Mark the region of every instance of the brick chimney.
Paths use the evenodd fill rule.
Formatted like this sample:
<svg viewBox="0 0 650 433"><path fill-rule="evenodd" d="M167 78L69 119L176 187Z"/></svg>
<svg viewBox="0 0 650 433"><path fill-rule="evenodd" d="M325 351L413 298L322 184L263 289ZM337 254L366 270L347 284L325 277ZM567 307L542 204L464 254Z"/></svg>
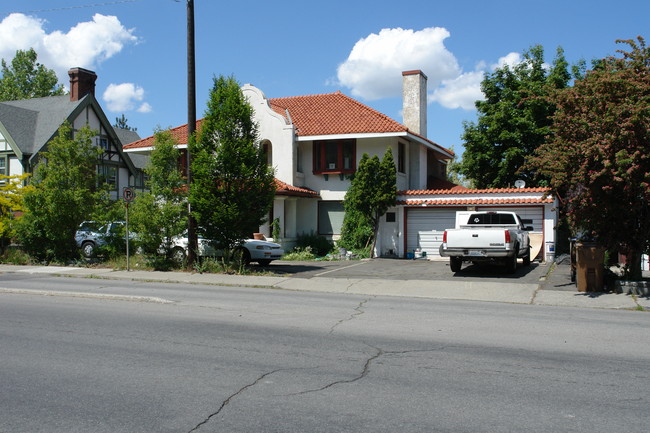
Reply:
<svg viewBox="0 0 650 433"><path fill-rule="evenodd" d="M94 95L95 91L95 83L97 76L95 72L78 67L70 69L68 73L70 77L70 101L78 101L88 94Z"/></svg>
<svg viewBox="0 0 650 433"><path fill-rule="evenodd" d="M427 76L420 70L402 71L403 81L403 124L413 132L427 138Z"/></svg>

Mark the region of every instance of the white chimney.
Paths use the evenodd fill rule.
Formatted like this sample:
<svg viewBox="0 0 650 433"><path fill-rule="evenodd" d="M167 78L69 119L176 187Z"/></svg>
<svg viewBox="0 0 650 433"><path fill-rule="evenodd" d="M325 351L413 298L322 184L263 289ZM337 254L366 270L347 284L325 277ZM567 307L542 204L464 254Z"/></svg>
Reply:
<svg viewBox="0 0 650 433"><path fill-rule="evenodd" d="M427 76L420 70L402 71L403 81L403 124L412 132L427 138Z"/></svg>

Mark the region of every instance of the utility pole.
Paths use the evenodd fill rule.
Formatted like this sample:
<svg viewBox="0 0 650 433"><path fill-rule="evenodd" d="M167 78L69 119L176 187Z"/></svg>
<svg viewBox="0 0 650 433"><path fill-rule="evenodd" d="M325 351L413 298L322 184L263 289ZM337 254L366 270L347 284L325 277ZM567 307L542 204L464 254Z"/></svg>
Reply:
<svg viewBox="0 0 650 433"><path fill-rule="evenodd" d="M196 94L195 63L195 42L194 19L194 0L187 0L187 67L188 115L188 140L186 154L187 171L186 172L188 195L189 193L191 178L191 154L190 149L191 145L195 140L196 118ZM188 241L187 264L189 268L195 264L198 247L198 243L196 227L196 222L192 215L190 202L188 198Z"/></svg>

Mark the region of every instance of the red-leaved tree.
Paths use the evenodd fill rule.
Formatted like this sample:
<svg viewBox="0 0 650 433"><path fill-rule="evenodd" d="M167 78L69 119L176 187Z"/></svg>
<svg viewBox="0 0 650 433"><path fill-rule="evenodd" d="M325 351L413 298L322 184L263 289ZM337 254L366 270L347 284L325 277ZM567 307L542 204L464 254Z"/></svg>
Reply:
<svg viewBox="0 0 650 433"><path fill-rule="evenodd" d="M642 253L648 251L650 235L650 50L641 36L634 40L620 40L616 41L628 46L629 50L618 50L619 55L596 62L595 67L572 87L557 91L552 97L557 106L553 119L552 134L548 143L541 145L529 165L551 179L551 185L562 200L569 224L575 232L583 231L594 232L600 241L612 251L618 251L628 256L627 273L630 278L639 278L641 273L640 258Z"/></svg>

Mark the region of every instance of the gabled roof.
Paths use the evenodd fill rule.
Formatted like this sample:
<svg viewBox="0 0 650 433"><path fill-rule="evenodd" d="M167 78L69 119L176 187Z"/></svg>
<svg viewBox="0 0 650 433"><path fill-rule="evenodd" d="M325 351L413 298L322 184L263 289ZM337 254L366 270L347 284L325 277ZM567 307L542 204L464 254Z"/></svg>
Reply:
<svg viewBox="0 0 650 433"><path fill-rule="evenodd" d="M86 107L92 107L107 133L121 145L140 138L136 132L121 130L111 125L93 94L89 93L77 101L70 101L70 95L63 95L12 101L0 102L0 130L6 137L13 149L20 158L26 157L34 158L57 133L59 128L66 120L72 122ZM124 161L131 172L135 171L134 163L128 155L122 154ZM145 164L144 159L141 165Z"/></svg>
<svg viewBox="0 0 650 433"><path fill-rule="evenodd" d="M35 155L42 147L56 132L66 119L81 106L88 103L87 96L78 101L70 101L69 95L54 96L22 100L0 102L0 121L22 155Z"/></svg>

